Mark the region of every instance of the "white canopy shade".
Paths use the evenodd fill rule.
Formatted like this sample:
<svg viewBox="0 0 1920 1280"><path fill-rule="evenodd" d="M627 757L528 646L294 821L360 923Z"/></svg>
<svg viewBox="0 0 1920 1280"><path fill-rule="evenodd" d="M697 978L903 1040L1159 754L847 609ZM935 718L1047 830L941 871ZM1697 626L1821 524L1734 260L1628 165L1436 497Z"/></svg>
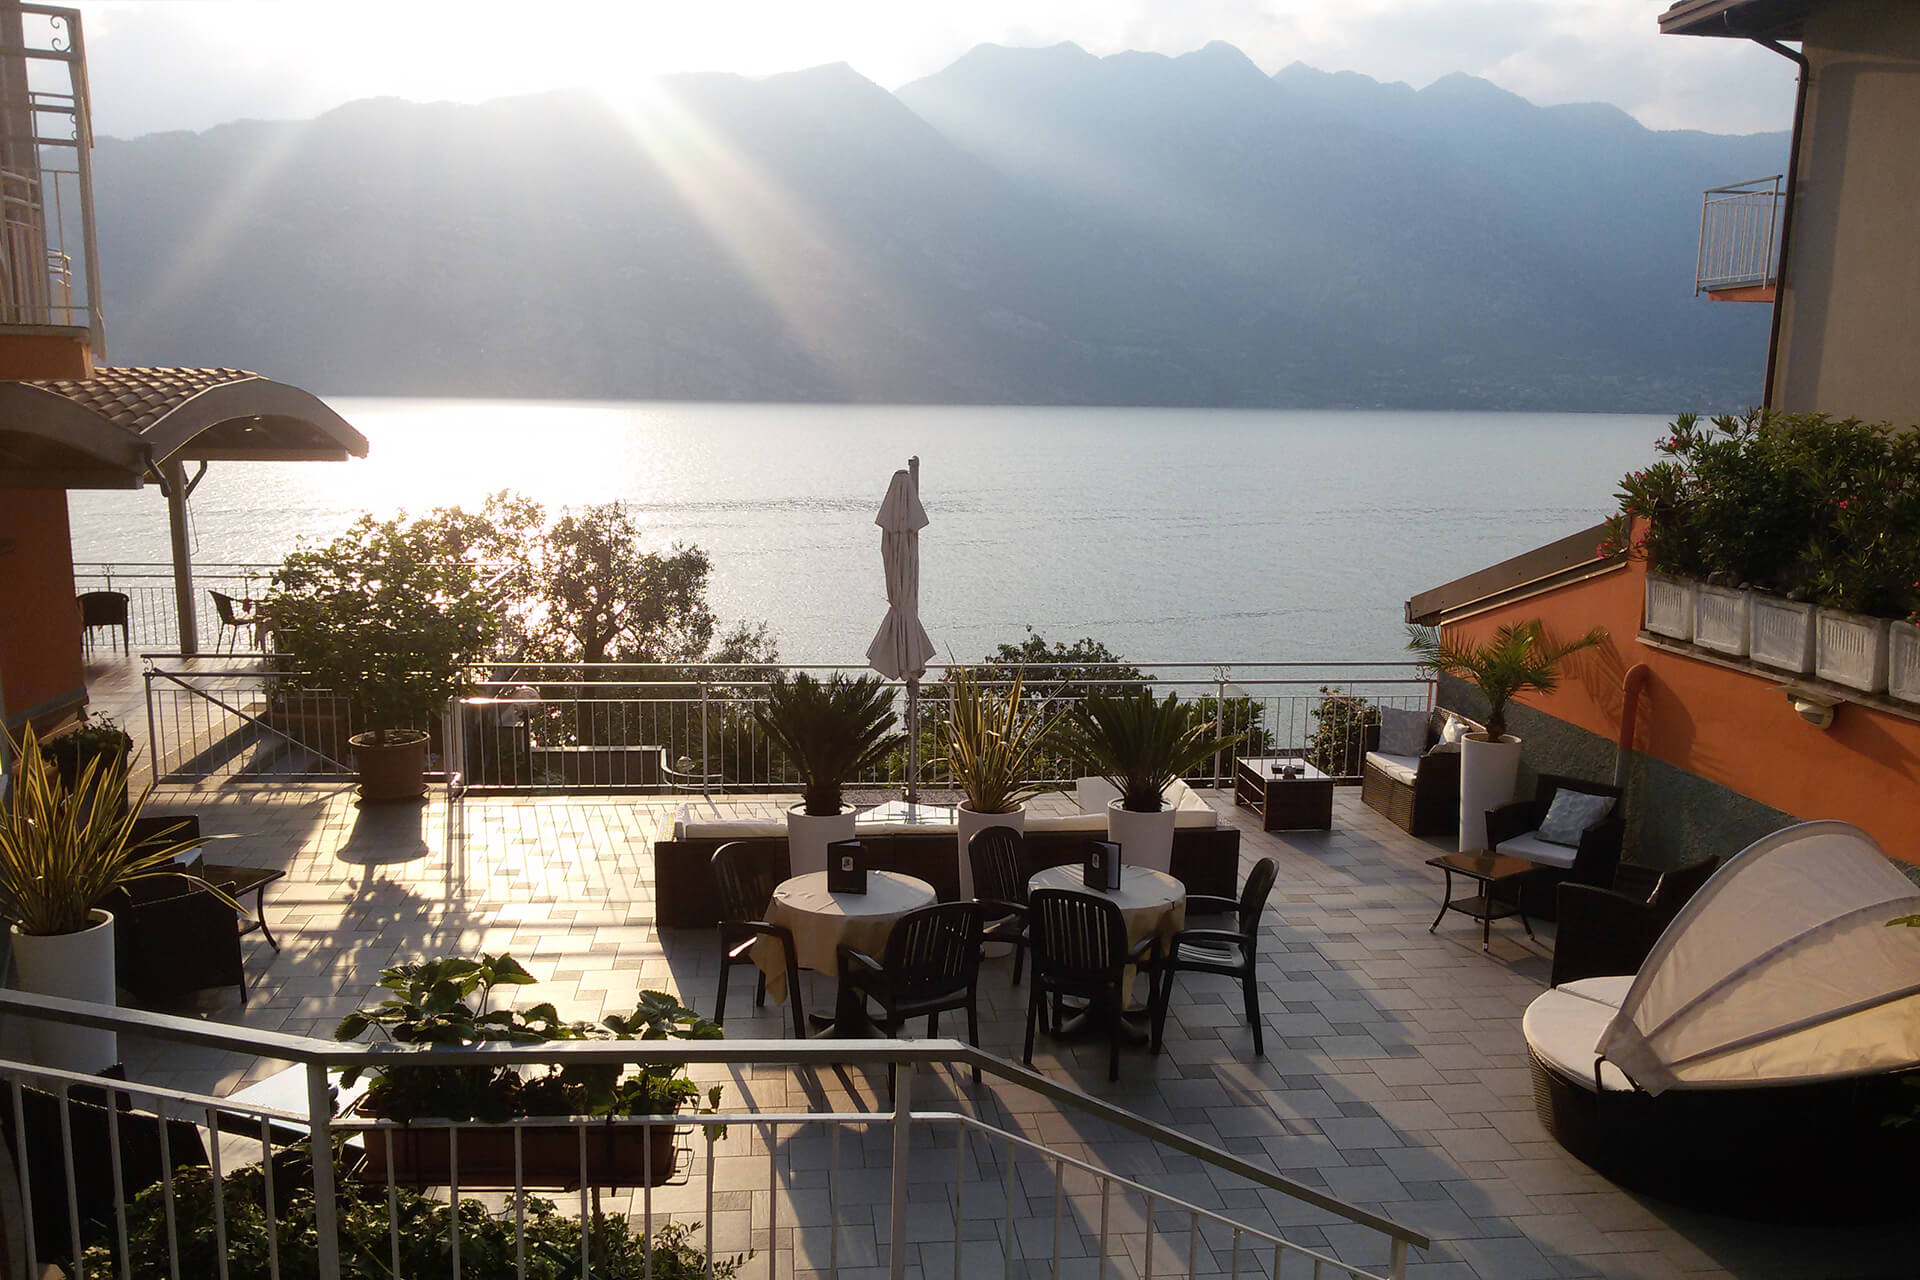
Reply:
<svg viewBox="0 0 1920 1280"><path fill-rule="evenodd" d="M1819 821L1789 827L1758 840L1719 870L1686 905L1660 938L1599 1042L1598 1051L1651 1094L1674 1087L1707 1088L1801 1083L1920 1067L1920 929L1889 926L1889 921L1920 912L1920 889L1889 861L1869 834L1843 822Z"/></svg>
<svg viewBox="0 0 1920 1280"><path fill-rule="evenodd" d="M888 610L867 654L871 668L889 679L919 680L936 651L919 618L918 587L919 568L918 531L929 523L918 496L916 479L906 468L895 472L875 522L882 530L881 546Z"/></svg>

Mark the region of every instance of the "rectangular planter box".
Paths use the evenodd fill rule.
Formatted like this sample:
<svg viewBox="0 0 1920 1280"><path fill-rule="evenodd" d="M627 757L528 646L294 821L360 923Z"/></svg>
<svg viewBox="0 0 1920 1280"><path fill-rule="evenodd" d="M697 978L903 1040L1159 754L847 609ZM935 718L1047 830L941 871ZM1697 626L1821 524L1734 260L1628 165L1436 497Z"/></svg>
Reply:
<svg viewBox="0 0 1920 1280"><path fill-rule="evenodd" d="M1920 703L1920 628L1911 623L1895 621L1890 628L1889 647L1889 692L1892 697L1912 703Z"/></svg>
<svg viewBox="0 0 1920 1280"><path fill-rule="evenodd" d="M586 1149L587 1185L606 1187L646 1186L649 1172L654 1186L663 1184L676 1173L676 1125L614 1127L597 1121L588 1127ZM403 1127L366 1132L363 1177L380 1183L388 1180L388 1137L391 1133L392 1180L397 1186L450 1186L454 1171L447 1127ZM521 1128L521 1185L530 1188L572 1190L581 1186L580 1131L575 1124L533 1124ZM512 1127L462 1126L458 1146L458 1180L462 1188L514 1188L514 1135Z"/></svg>
<svg viewBox="0 0 1920 1280"><path fill-rule="evenodd" d="M1717 652L1743 657L1749 653L1751 632L1751 591L1699 583L1696 587L1694 643Z"/></svg>
<svg viewBox="0 0 1920 1280"><path fill-rule="evenodd" d="M1690 580L1675 578L1649 571L1645 581L1645 625L1647 630L1659 635L1690 642L1694 636L1696 583Z"/></svg>
<svg viewBox="0 0 1920 1280"><path fill-rule="evenodd" d="M1814 607L1810 604L1792 601L1754 591L1750 597L1750 655L1755 662L1792 674L1807 674L1813 671L1815 652Z"/></svg>
<svg viewBox="0 0 1920 1280"><path fill-rule="evenodd" d="M1816 676L1872 694L1887 690L1890 621L1821 607L1816 614Z"/></svg>

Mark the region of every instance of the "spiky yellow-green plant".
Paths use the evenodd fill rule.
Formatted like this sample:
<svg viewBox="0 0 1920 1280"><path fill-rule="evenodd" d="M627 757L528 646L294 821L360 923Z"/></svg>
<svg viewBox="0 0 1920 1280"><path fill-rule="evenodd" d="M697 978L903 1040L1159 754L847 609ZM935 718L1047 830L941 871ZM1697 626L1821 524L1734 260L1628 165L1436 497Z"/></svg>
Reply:
<svg viewBox="0 0 1920 1280"><path fill-rule="evenodd" d="M1422 664L1473 683L1489 702L1486 724L1488 736L1496 742L1504 736L1506 708L1514 698L1529 692L1552 693L1557 686L1559 665L1571 654L1600 645L1608 638L1605 628L1596 627L1576 640L1563 644L1550 640L1538 618L1499 627L1491 640L1477 643L1449 641L1436 629L1411 626L1408 648L1420 656Z"/></svg>
<svg viewBox="0 0 1920 1280"><path fill-rule="evenodd" d="M995 692L972 667L952 667L946 681L951 697L951 714L944 728L945 762L955 783L965 792L968 806L977 813L1009 814L1042 789L1032 781L1040 749L1059 719L1042 704L1033 707L1023 696L1023 672L1017 669L1007 687Z"/></svg>
<svg viewBox="0 0 1920 1280"><path fill-rule="evenodd" d="M31 936L74 933L89 927L89 913L114 889L143 880L179 874L174 857L203 843L198 838L141 845L134 839L134 824L153 792L150 783L123 815L115 813L126 782L125 758L95 756L82 767L71 794L44 760L31 728L27 730L18 758L11 795L0 812L0 917Z"/></svg>

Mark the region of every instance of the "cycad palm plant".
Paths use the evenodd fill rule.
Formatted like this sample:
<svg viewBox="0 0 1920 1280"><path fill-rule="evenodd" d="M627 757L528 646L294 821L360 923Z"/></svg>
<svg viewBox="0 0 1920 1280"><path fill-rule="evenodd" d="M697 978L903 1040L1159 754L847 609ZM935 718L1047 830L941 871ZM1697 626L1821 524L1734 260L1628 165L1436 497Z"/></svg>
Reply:
<svg viewBox="0 0 1920 1280"><path fill-rule="evenodd" d="M1491 640L1476 643L1449 641L1435 628L1411 627L1408 649L1420 656L1422 664L1475 684L1489 704L1485 727L1490 740L1498 742L1506 735L1506 707L1517 697L1530 692L1551 693L1558 687L1558 667L1569 655L1601 644L1608 636L1601 626L1566 644L1556 644L1547 635L1540 620L1534 619L1500 626Z"/></svg>
<svg viewBox="0 0 1920 1280"><path fill-rule="evenodd" d="M1122 696L1090 694L1066 713L1060 731L1072 753L1090 760L1122 794L1123 807L1134 812L1158 812L1161 808L1164 788L1211 757L1238 744L1245 735L1219 735L1215 721L1202 721L1195 707L1180 702L1174 693L1159 701L1145 690Z"/></svg>
<svg viewBox="0 0 1920 1280"><path fill-rule="evenodd" d="M982 814L1009 814L1042 789L1032 779L1040 752L1059 720L1059 713L1048 713L1045 703L1032 707L1024 696L1023 672L1016 669L1007 687L995 693L974 668L952 667L947 680L952 702L950 718L944 728L945 762L955 783L965 792L969 809Z"/></svg>
<svg viewBox="0 0 1920 1280"><path fill-rule="evenodd" d="M0 916L29 935L46 936L76 933L89 927L91 911L114 890L138 881L178 874L175 856L203 844L198 838L144 846L134 839L134 825L153 791L151 782L123 814L117 811L126 786L126 761L117 755L93 756L82 765L74 788L69 792L43 758L30 727L20 751L11 795L0 815Z"/></svg>
<svg viewBox="0 0 1920 1280"><path fill-rule="evenodd" d="M842 787L857 776L879 764L905 741L902 734L892 732L897 720L892 708L892 690L877 676L848 677L838 671L824 681L803 672L789 679L775 679L769 686L766 705L754 708L754 718L783 751L801 777L805 814L831 817L842 810Z"/></svg>

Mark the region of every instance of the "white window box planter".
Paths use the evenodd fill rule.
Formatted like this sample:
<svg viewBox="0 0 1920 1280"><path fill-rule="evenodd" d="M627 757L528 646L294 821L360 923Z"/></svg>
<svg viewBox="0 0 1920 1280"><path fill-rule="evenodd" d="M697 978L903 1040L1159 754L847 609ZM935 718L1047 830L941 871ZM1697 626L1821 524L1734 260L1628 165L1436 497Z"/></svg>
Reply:
<svg viewBox="0 0 1920 1280"><path fill-rule="evenodd" d="M1820 678L1870 693L1884 692L1888 685L1888 657L1890 621L1821 607L1817 612L1816 633L1816 675Z"/></svg>
<svg viewBox="0 0 1920 1280"><path fill-rule="evenodd" d="M1889 674L1888 691L1892 697L1912 703L1920 703L1920 627L1911 623L1896 621L1891 624L1889 640Z"/></svg>
<svg viewBox="0 0 1920 1280"><path fill-rule="evenodd" d="M1696 584L1694 644L1733 656L1745 656L1749 653L1751 632L1751 593L1746 590L1715 586L1704 582Z"/></svg>
<svg viewBox="0 0 1920 1280"><path fill-rule="evenodd" d="M1811 604L1792 601L1755 591L1750 597L1750 655L1755 662L1792 674L1808 674L1814 669L1815 649L1814 608Z"/></svg>
<svg viewBox="0 0 1920 1280"><path fill-rule="evenodd" d="M1645 580L1645 625L1647 630L1662 636L1689 642L1693 639L1695 620L1695 595L1698 584L1691 580L1671 577L1649 570Z"/></svg>

